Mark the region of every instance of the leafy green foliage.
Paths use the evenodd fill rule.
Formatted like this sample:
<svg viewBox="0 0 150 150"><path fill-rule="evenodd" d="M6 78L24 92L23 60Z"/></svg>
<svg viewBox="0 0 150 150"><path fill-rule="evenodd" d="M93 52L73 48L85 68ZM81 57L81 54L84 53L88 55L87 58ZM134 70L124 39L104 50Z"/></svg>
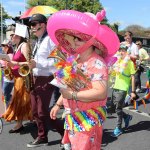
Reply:
<svg viewBox="0 0 150 150"><path fill-rule="evenodd" d="M95 14L101 10L103 9L103 8L100 2L98 1L100 0L41 0L43 1L39 0L28 0L27 2L28 8L38 5L46 5L51 6L59 10L69 9L76 10L83 12L90 12ZM107 18L106 18L101 22L104 24L109 24L106 22L108 22Z"/></svg>
<svg viewBox="0 0 150 150"><path fill-rule="evenodd" d="M28 7L29 8L33 6L40 5L47 5L52 6L57 9L60 10L66 9L70 9L77 10L83 12L91 12L95 14L96 13L102 9L103 8L100 2L98 1L100 0L41 0L43 1L39 0L29 0L27 1Z"/></svg>

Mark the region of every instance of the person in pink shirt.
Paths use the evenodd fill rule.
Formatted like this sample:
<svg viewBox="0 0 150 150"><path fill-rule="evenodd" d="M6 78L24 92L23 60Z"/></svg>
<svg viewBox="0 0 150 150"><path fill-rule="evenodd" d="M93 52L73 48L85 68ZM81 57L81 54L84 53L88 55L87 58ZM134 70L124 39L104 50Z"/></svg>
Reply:
<svg viewBox="0 0 150 150"><path fill-rule="evenodd" d="M48 33L54 42L56 44L60 46L62 50L66 52L68 56L72 55L77 58L77 67L86 75L90 78L90 82L89 87L83 86L78 90L72 90L72 88L60 88L61 95L53 108L51 109L50 116L52 119L56 119L56 116L61 106L64 105L65 110L64 114L65 118L65 125L64 123L65 132L64 136L62 140L62 144L64 144L64 149L68 149L77 150L81 149L84 150L100 150L101 148L103 123L106 118L106 102L107 98L108 78L108 72L107 61L118 50L119 46L119 40L116 34L109 28L105 25L98 24L105 16L105 11L103 10L95 15L90 13L82 13L77 11L71 10L63 10L56 13L49 18L47 26Z"/></svg>
<svg viewBox="0 0 150 150"><path fill-rule="evenodd" d="M10 80L6 77L4 75L3 80L3 92L5 100L6 106L6 110L10 102L11 97L11 93L14 85L14 80ZM6 39L1 43L1 45L3 52L9 56L10 60L12 60L13 54L13 50L10 40ZM2 67L3 68L5 69L6 68L6 64L5 64L6 62L2 60L0 60L0 63Z"/></svg>

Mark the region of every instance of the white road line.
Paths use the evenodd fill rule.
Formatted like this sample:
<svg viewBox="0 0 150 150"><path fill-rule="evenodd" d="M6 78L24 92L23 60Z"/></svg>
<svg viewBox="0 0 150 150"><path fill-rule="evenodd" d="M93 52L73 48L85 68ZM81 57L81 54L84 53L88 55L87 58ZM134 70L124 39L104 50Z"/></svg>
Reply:
<svg viewBox="0 0 150 150"><path fill-rule="evenodd" d="M150 118L150 115L146 113L142 112L139 111L134 109L130 109L130 107L127 107L123 108L123 109L136 113L147 117Z"/></svg>

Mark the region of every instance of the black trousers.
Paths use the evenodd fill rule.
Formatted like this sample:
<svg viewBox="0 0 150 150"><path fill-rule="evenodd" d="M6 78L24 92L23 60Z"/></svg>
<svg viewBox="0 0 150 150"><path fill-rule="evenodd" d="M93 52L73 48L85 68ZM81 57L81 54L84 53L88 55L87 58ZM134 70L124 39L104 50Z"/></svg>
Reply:
<svg viewBox="0 0 150 150"><path fill-rule="evenodd" d="M135 78L135 89L139 88L140 90L141 88L141 72L142 74L141 70L137 70L137 71L134 76Z"/></svg>

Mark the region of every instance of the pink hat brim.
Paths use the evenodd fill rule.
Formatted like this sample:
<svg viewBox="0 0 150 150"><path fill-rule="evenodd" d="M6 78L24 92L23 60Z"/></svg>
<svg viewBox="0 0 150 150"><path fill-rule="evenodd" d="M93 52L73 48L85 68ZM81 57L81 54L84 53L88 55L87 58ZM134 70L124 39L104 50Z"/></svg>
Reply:
<svg viewBox="0 0 150 150"><path fill-rule="evenodd" d="M57 12L51 16L48 20L47 27L48 34L53 41L56 45L61 44L59 40L60 39L56 37L56 32L58 32L60 30L68 30L77 31L95 38L95 40L103 45L106 50L106 57L110 57L116 53L116 52L119 48L120 43L117 35L113 30L108 27L109 26L99 24L99 21L93 18L88 15L87 14L72 10L62 10L58 12ZM64 45L60 45L64 48L65 50L65 46Z"/></svg>

